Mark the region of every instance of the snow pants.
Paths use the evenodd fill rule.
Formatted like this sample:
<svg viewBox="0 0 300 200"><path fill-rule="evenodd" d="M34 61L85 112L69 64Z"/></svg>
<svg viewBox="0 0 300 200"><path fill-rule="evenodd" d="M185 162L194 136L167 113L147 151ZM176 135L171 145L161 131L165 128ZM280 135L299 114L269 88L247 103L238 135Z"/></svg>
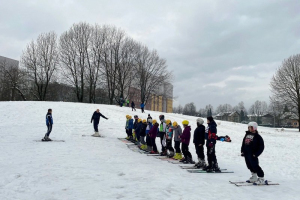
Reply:
<svg viewBox="0 0 300 200"><path fill-rule="evenodd" d="M146 140L147 146L151 146L150 147L152 146L150 137L147 133Z"/></svg>
<svg viewBox="0 0 300 200"><path fill-rule="evenodd" d="M215 144L211 147L207 146L207 152L208 166L210 167L214 167L215 164L217 164L217 160L215 152L215 145L217 144Z"/></svg>
<svg viewBox="0 0 300 200"><path fill-rule="evenodd" d="M157 152L157 148L155 140L157 139L155 138L150 138L151 140L151 144L154 152Z"/></svg>
<svg viewBox="0 0 300 200"><path fill-rule="evenodd" d="M199 159L200 158L202 160L206 159L205 158L203 145L201 146L198 145L200 144L195 144L196 153Z"/></svg>
<svg viewBox="0 0 300 200"><path fill-rule="evenodd" d="M175 141L175 147L176 153L181 153L180 147L180 143L182 142L178 141Z"/></svg>
<svg viewBox="0 0 300 200"><path fill-rule="evenodd" d="M98 132L98 128L99 122L95 121L94 120L93 124L95 132Z"/></svg>
<svg viewBox="0 0 300 200"><path fill-rule="evenodd" d="M166 149L170 151L170 152L174 152L174 148L172 146L172 139L167 139L166 142Z"/></svg>
<svg viewBox="0 0 300 200"><path fill-rule="evenodd" d="M52 124L48 124L47 126L47 130L46 134L49 138L49 136L52 130Z"/></svg>
<svg viewBox="0 0 300 200"><path fill-rule="evenodd" d="M166 149L166 147L165 144L166 146L164 139L165 141L165 132L159 132L160 141L161 143L162 151L163 153Z"/></svg>
<svg viewBox="0 0 300 200"><path fill-rule="evenodd" d="M259 161L257 157L253 157L253 155L244 155L246 164L248 169L252 172L257 174L258 177L264 177L264 173L260 166L259 165Z"/></svg>
<svg viewBox="0 0 300 200"><path fill-rule="evenodd" d="M145 140L145 136L140 136L140 140L139 140L142 145L145 145L146 144Z"/></svg>
<svg viewBox="0 0 300 200"><path fill-rule="evenodd" d="M192 160L192 156L190 152L189 151L188 145L184 143L182 143L182 152L185 158L191 158Z"/></svg>

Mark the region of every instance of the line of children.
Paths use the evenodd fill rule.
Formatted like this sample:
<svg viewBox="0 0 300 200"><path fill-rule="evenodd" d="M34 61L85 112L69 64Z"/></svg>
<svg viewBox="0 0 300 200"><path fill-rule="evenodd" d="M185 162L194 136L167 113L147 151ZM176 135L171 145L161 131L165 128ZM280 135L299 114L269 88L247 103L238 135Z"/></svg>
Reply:
<svg viewBox="0 0 300 200"><path fill-rule="evenodd" d="M189 125L189 121L185 120L182 123L184 130L182 131L181 126L176 121L172 123L170 120L164 120L164 116L160 116L161 125L159 125L157 121L152 119L150 115L145 120L137 119L136 130L135 128L136 137L135 142L138 138L138 143L140 148L153 154L158 154L156 143L156 138L159 132L162 146L162 150L166 156L171 157L184 163L193 163L198 168L202 168L209 172L220 172L220 168L218 166L217 160L215 152L216 142L218 140L217 131L217 125L213 118L214 117L207 117L208 128L206 129L204 125L204 120L200 118L196 119L197 127L194 132L193 142L195 146L197 157L198 155L198 162L196 163L192 160L192 156L189 150L189 146L191 135L191 128ZM258 158L264 150L264 142L261 136L258 134L257 127L258 126L256 122L250 122L248 125L248 129L242 143L241 151L241 155L245 157L245 161L248 169L250 170L252 175L247 182L259 185L261 184L265 184L264 177L264 173L259 164ZM126 127L127 139L132 140L133 119L127 114ZM208 166L206 165L204 151L205 139L206 141ZM175 148L175 152L172 146L172 139L174 138ZM163 147L163 141L165 138L166 145ZM181 143L181 149L179 148ZM184 157L181 157L183 153Z"/></svg>

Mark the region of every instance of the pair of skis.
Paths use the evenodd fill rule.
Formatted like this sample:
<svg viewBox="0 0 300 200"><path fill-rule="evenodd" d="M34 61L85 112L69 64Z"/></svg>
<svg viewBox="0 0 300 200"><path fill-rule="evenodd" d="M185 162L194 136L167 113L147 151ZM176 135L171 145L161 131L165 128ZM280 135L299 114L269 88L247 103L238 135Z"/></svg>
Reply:
<svg viewBox="0 0 300 200"><path fill-rule="evenodd" d="M252 183L249 183L245 181L229 181L230 184L233 184L237 186L237 187L246 186L268 186L279 185L279 183L274 183L270 181L266 180L264 183L264 184L257 185Z"/></svg>

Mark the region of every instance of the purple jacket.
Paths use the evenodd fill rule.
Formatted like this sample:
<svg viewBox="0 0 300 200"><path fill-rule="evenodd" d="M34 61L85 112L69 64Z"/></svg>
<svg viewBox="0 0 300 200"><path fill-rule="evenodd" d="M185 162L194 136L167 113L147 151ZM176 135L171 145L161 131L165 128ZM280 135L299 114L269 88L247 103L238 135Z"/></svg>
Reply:
<svg viewBox="0 0 300 200"><path fill-rule="evenodd" d="M184 128L183 133L180 137L182 142L183 143L189 145L190 141L191 133L191 128L192 127L188 126Z"/></svg>
<svg viewBox="0 0 300 200"><path fill-rule="evenodd" d="M149 132L150 139L151 138L156 138L157 136L158 128L158 124L154 124L156 125L153 125Z"/></svg>

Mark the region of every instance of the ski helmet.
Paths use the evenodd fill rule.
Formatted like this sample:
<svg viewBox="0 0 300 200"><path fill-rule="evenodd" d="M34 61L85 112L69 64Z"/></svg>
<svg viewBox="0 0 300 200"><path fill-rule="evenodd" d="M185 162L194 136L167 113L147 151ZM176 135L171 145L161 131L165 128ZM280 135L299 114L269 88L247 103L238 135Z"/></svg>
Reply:
<svg viewBox="0 0 300 200"><path fill-rule="evenodd" d="M203 125L204 121L202 118L198 118L196 121L198 124Z"/></svg>

